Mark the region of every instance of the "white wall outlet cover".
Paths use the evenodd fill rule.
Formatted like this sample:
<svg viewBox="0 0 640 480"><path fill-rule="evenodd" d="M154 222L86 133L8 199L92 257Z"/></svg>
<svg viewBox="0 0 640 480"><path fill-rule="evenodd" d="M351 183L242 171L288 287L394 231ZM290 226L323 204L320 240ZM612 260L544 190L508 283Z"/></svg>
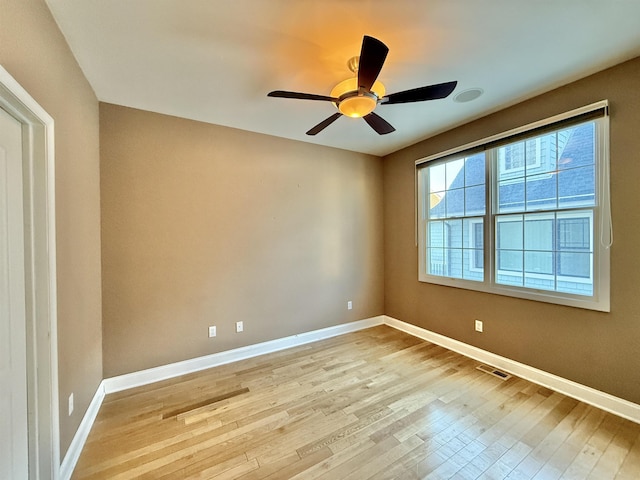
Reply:
<svg viewBox="0 0 640 480"><path fill-rule="evenodd" d="M74 410L74 395L75 394L71 393L68 400L68 415L71 416Z"/></svg>
<svg viewBox="0 0 640 480"><path fill-rule="evenodd" d="M352 301L348 301L347 304L348 311L349 309L350 311L353 307Z"/></svg>
<svg viewBox="0 0 640 480"><path fill-rule="evenodd" d="M243 322L241 321L237 322L236 323L236 332L238 333L243 331Z"/></svg>
<svg viewBox="0 0 640 480"><path fill-rule="evenodd" d="M210 338L212 337L216 337L217 333L217 331L216 326L209 326L208 333Z"/></svg>
<svg viewBox="0 0 640 480"><path fill-rule="evenodd" d="M483 332L483 322L480 320L475 320L475 330L479 332Z"/></svg>

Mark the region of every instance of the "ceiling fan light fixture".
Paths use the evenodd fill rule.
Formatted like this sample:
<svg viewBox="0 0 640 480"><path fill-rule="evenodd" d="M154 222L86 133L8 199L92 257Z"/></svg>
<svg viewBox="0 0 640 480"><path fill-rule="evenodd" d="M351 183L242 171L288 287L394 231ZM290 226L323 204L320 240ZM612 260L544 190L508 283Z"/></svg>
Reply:
<svg viewBox="0 0 640 480"><path fill-rule="evenodd" d="M389 49L384 43L373 37L365 35L363 39L360 56L349 59L348 66L355 76L340 83L333 88L330 96L280 90L269 92L267 96L274 97L331 102L339 110L310 129L306 134L312 136L318 134L342 116L361 118L379 135L384 135L394 132L395 128L383 118L373 112L379 103L386 105L420 102L445 98L449 96L455 89L458 82L454 81L420 87L387 95L383 84L377 80L386 59Z"/></svg>
<svg viewBox="0 0 640 480"><path fill-rule="evenodd" d="M358 86L358 81L357 77L353 77L341 82L333 88L330 95L335 98L339 98L340 102L334 104L343 115L355 118L364 117L373 111L377 105L378 99L385 95L385 86L377 80L372 87L370 92L360 92Z"/></svg>
<svg viewBox="0 0 640 480"><path fill-rule="evenodd" d="M347 97L340 101L340 102L337 106L340 112L344 115L354 118L358 118L366 116L374 110L377 104L377 99L372 95L356 95Z"/></svg>

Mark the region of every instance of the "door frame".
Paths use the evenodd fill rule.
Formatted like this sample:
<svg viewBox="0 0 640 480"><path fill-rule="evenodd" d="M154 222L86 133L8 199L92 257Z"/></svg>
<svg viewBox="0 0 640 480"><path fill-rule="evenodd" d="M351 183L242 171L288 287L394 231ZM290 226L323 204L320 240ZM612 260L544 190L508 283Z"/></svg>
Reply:
<svg viewBox="0 0 640 480"><path fill-rule="evenodd" d="M55 217L54 120L0 64L0 106L17 119L23 126L23 163L25 284L26 308L28 413L29 423L29 469L34 479L58 479L60 467L60 438L58 384L57 315Z"/></svg>

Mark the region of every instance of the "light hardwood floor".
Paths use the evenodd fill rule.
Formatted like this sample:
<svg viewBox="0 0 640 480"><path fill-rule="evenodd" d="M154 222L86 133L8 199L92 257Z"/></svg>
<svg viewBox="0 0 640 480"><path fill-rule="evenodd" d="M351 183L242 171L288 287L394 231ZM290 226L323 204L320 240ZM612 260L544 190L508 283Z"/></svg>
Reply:
<svg viewBox="0 0 640 480"><path fill-rule="evenodd" d="M115 394L106 397L73 475L77 479L337 479L341 480L443 478L466 479L640 479L640 425L634 423L516 377L504 381L477 369L478 362L385 326L381 326Z"/></svg>

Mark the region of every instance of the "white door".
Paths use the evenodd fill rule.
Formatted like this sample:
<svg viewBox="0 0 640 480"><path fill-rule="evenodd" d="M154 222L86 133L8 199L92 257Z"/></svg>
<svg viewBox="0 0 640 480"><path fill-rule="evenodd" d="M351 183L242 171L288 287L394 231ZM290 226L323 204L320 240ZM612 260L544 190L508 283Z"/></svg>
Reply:
<svg viewBox="0 0 640 480"><path fill-rule="evenodd" d="M5 111L0 108L0 479L12 479L19 480L28 478L28 437L25 293L23 204L22 149L22 125Z"/></svg>

